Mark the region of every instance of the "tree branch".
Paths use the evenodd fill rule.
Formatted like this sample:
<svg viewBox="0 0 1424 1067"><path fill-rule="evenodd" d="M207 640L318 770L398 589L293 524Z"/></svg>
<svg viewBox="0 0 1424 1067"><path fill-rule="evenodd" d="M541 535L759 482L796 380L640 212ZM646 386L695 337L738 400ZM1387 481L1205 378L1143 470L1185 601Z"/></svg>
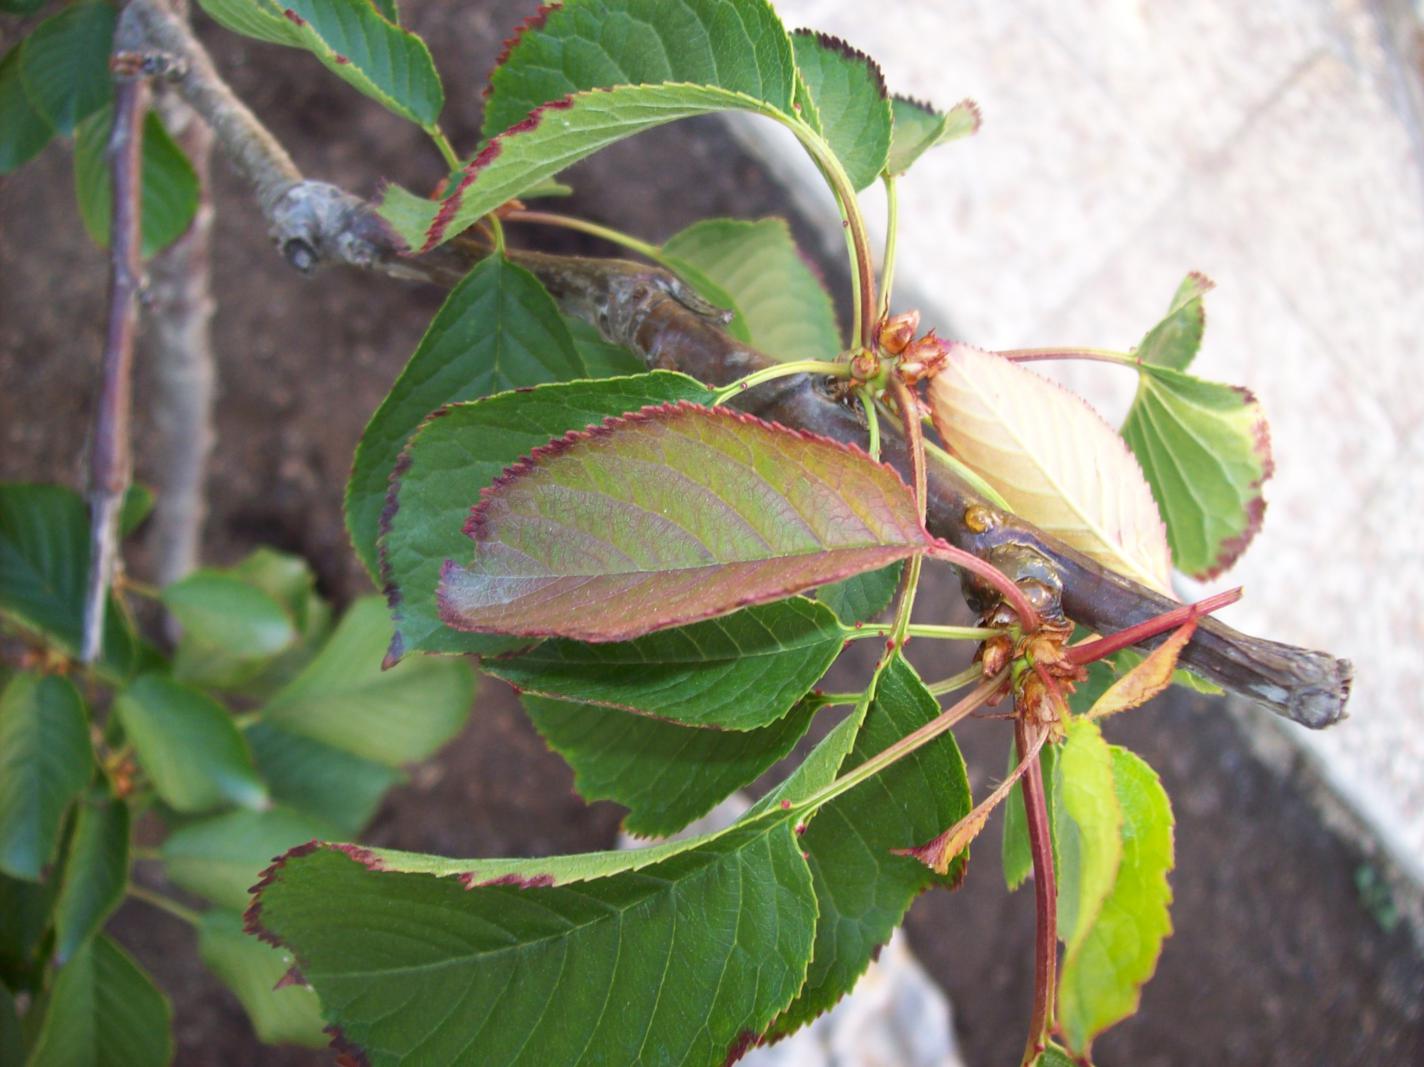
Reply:
<svg viewBox="0 0 1424 1067"><path fill-rule="evenodd" d="M471 237L456 238L427 255L411 259L369 203L324 182L304 181L285 151L219 77L201 46L161 0L130 0L154 46L185 61L185 71L175 82L179 92L213 128L220 147L249 181L286 259L305 272L330 262L351 265L403 278L453 286L490 249ZM724 385L772 363L769 358L729 337L682 282L666 271L621 260L594 260L514 251L511 256L542 279L564 311L594 324L608 340L630 347L651 367L680 370L712 385ZM1179 606L1166 597L1112 572L1012 515L991 507L944 466L934 465L928 476L928 525L932 533L993 564L1091 630L1109 632ZM1182 663L1222 686L1307 726L1320 729L1344 717L1352 670L1348 660L1244 635L1214 619L1206 618L1181 656ZM868 435L861 413L827 393L819 383L801 375L766 385L737 400L738 405L763 417L862 446ZM882 457L903 472L911 470L903 434L887 431L882 444ZM970 605L984 607L989 593L969 582ZM970 506L976 509L973 526L964 520Z"/></svg>
<svg viewBox="0 0 1424 1067"><path fill-rule="evenodd" d="M112 127L106 152L112 178L111 267L108 318L90 460L91 556L85 599L81 660L90 664L101 654L107 600L118 559L118 526L123 499L132 475L131 428L133 358L138 326L138 297L142 279L140 202L142 129L150 91L145 76L118 77L116 85Z"/></svg>

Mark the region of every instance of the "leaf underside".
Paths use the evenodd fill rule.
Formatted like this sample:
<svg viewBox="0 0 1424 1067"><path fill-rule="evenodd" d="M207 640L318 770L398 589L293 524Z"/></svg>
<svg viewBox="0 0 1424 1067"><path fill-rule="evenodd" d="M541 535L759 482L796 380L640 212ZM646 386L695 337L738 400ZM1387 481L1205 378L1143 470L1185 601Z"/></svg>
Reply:
<svg viewBox="0 0 1424 1067"><path fill-rule="evenodd" d="M568 436L536 451L485 491L466 526L477 551L470 567L446 562L439 591L442 619L456 628L529 636L562 636L591 641L626 640L657 629L699 621L901 560L928 543L911 496L896 472L852 448L724 409L682 404L647 409Z"/></svg>

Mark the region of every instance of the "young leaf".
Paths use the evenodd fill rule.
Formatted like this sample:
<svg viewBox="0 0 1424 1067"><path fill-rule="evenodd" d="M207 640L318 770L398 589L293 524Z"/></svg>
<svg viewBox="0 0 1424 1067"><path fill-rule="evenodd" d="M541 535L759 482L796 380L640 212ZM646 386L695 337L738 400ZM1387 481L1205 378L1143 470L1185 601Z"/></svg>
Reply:
<svg viewBox="0 0 1424 1067"><path fill-rule="evenodd" d="M198 931L198 949L205 965L229 987L241 1003L259 1040L266 1044L293 1044L313 1048L325 1047L330 1039L324 1031L319 1002L312 989L299 983L287 981L293 963L290 954L252 938L243 931L241 915L235 911L216 909L203 914Z"/></svg>
<svg viewBox="0 0 1424 1067"><path fill-rule="evenodd" d="M167 132L157 114L150 111L144 123L142 138L141 177L141 255L147 259L185 233L197 210L200 184L189 160ZM74 164L75 192L82 220L92 240L102 248L108 248L112 205L112 186L106 151L112 124L112 106L105 106L81 122L76 129Z"/></svg>
<svg viewBox="0 0 1424 1067"><path fill-rule="evenodd" d="M129 875L129 846L130 818L127 803L103 790L95 790L79 808L55 915L56 937L54 956L61 966L98 932L123 899Z"/></svg>
<svg viewBox="0 0 1424 1067"><path fill-rule="evenodd" d="M1057 893L1059 934L1071 955L1082 943L1101 912L1102 905L1114 886L1122 854L1122 811L1115 792L1112 755L1096 724L1084 718L1073 718L1067 725L1067 738L1059 751L1057 771Z"/></svg>
<svg viewBox="0 0 1424 1067"><path fill-rule="evenodd" d="M25 91L31 104L58 133L67 135L73 132L77 123L110 101L113 92L109 63L116 13L115 7L103 0L89 0L69 7L41 23L24 41L20 62Z"/></svg>
<svg viewBox="0 0 1424 1067"><path fill-rule="evenodd" d="M378 212L413 252L425 253L458 234L481 217L539 181L627 137L682 118L735 110L767 114L770 106L744 94L712 86L669 83L657 85L628 85L584 91L542 105L526 119L490 140L465 167L461 178L442 201L431 201L393 185L389 187Z"/></svg>
<svg viewBox="0 0 1424 1067"><path fill-rule="evenodd" d="M1088 713L1089 717L1095 719L1140 706L1166 689L1172 682L1178 657L1196 629L1194 620L1177 629L1164 641L1123 674L1099 697L1094 701Z"/></svg>
<svg viewBox="0 0 1424 1067"><path fill-rule="evenodd" d="M391 628L379 597L358 599L348 610L327 644L299 676L273 696L262 710L263 721L354 755L391 766L425 759L456 734L467 717L474 695L474 676L469 664L456 660L420 660L383 671L380 663L391 639Z"/></svg>
<svg viewBox="0 0 1424 1067"><path fill-rule="evenodd" d="M552 438L646 406L684 399L708 403L713 395L703 385L682 375L661 371L635 377L551 385L444 408L418 428L403 453L390 486L380 543L382 580L396 626L388 661L395 662L405 651L496 653L529 644L526 640L465 633L445 627L437 612L436 592L444 560L467 553L469 542L461 530L473 500L511 464Z"/></svg>
<svg viewBox="0 0 1424 1067"><path fill-rule="evenodd" d="M204 567L162 590L162 601L183 629L175 654L174 675L180 680L213 687L233 687L251 679L272 659L294 644L298 635L292 618L284 607L267 593L232 574Z"/></svg>
<svg viewBox="0 0 1424 1067"><path fill-rule="evenodd" d="M406 442L428 414L443 405L553 381L583 377L587 372L552 298L533 274L494 254L483 260L450 292L400 376L367 425L356 452L345 502L347 526L358 554L373 575L377 568L377 537L391 473Z"/></svg>
<svg viewBox="0 0 1424 1067"><path fill-rule="evenodd" d="M820 278L802 256L785 221L776 217L754 221L710 219L693 224L668 240L661 250L680 270L689 264L728 294L744 326L748 342L777 360L832 359L841 349L835 310ZM702 294L718 303L711 294Z"/></svg>
<svg viewBox="0 0 1424 1067"><path fill-rule="evenodd" d="M868 56L834 36L801 29L791 35L798 72L814 104L818 127L844 168L854 189L861 190L874 183L886 166L892 131L891 107L883 76L878 65Z"/></svg>
<svg viewBox="0 0 1424 1067"><path fill-rule="evenodd" d="M1018 514L1108 567L1163 592L1170 592L1170 557L1163 524L1140 466L1116 432L1076 394L1002 357L963 344L953 344L945 368L930 380L929 392L935 427L948 448L1000 492Z"/></svg>
<svg viewBox="0 0 1424 1067"><path fill-rule="evenodd" d="M1173 559L1180 570L1201 578L1211 578L1233 565L1260 529L1266 506L1261 487L1274 471L1268 426L1259 403L1248 390L1191 377L1166 367L1143 366L1136 396L1121 433L1137 457L1164 516Z"/></svg>
<svg viewBox="0 0 1424 1067"><path fill-rule="evenodd" d="M1172 932L1169 911L1172 896L1167 877L1174 863L1173 820L1170 803L1158 777L1147 764L1126 749L1110 745L1115 796L1122 812L1122 858L1111 890L1091 927L1067 947L1060 978L1058 1018L1070 1048L1086 1052L1094 1036L1137 1010L1141 988L1154 972L1164 939Z"/></svg>
<svg viewBox="0 0 1424 1067"><path fill-rule="evenodd" d="M485 491L465 527L477 549L469 568L446 562L439 593L442 617L456 628L530 636L561 636L594 641L625 640L666 627L699 621L901 560L929 543L910 493L896 472L850 447L727 410L681 403L610 420L586 432L574 433L537 450Z"/></svg>
<svg viewBox="0 0 1424 1067"><path fill-rule="evenodd" d="M669 83L714 87L737 93L774 110L789 114L795 78L795 66L789 41L773 9L763 0L685 0L674 5L652 0L569 0L561 4L548 4L519 26L492 74L482 128L489 139L524 119L540 106L584 90Z"/></svg>
<svg viewBox="0 0 1424 1067"><path fill-rule="evenodd" d="M794 995L804 980L816 914L810 876L787 817L772 815L689 845L596 857L622 870L566 885L547 869L584 857L522 862L503 879L440 877L426 871L454 863L338 845L295 850L266 872L248 916L248 928L290 949L344 1041L362 1050L372 1067L408 1062L452 1062L476 1048L482 1061L501 1064L637 1063L652 1055L665 1063L729 1063ZM652 854L668 858L634 870Z"/></svg>
<svg viewBox="0 0 1424 1067"><path fill-rule="evenodd" d="M78 493L55 485L0 484L0 614L41 635L71 657L77 655L81 643L85 592L89 563L89 520L87 508ZM132 671L136 655L136 641L127 619L112 596L106 611L102 659L97 666L106 679L122 678Z"/></svg>
<svg viewBox="0 0 1424 1067"><path fill-rule="evenodd" d="M227 29L273 43L304 48L317 57L331 72L394 113L430 130L434 127L444 103L443 88L426 44L417 36L402 29L368 0L199 0L206 11Z"/></svg>
<svg viewBox="0 0 1424 1067"><path fill-rule="evenodd" d="M172 1060L171 1006L145 971L110 938L101 935L81 948L69 962L59 969L53 988L45 1003L44 1018L26 1067L165 1067Z"/></svg>
<svg viewBox="0 0 1424 1067"><path fill-rule="evenodd" d="M20 673L11 678L0 695L0 870L21 879L37 880L54 856L63 813L89 780L93 765L86 712L78 690L66 678Z"/></svg>
<svg viewBox="0 0 1424 1067"><path fill-rule="evenodd" d="M846 625L853 626L874 619L888 607L899 585L904 564L896 563L879 570L866 572L816 590L816 599L828 605Z"/></svg>
<svg viewBox="0 0 1424 1067"><path fill-rule="evenodd" d="M575 772L575 789L587 800L612 800L630 809L622 825L628 833L649 838L672 835L713 808L730 794L753 781L792 750L808 728L818 704L812 696L766 727L747 731L698 729L624 711L527 695L522 698L524 709L547 744L567 761Z"/></svg>
<svg viewBox="0 0 1424 1067"><path fill-rule="evenodd" d="M224 908L242 909L249 903L249 890L264 868L286 850L315 839L334 837L334 828L328 823L279 806L262 811L236 811L187 823L170 834L160 847L166 875L173 883Z"/></svg>
<svg viewBox="0 0 1424 1067"><path fill-rule="evenodd" d="M403 772L263 722L257 722L245 732L258 769L274 801L327 822L342 835L357 836L369 823L386 791L405 780Z"/></svg>
<svg viewBox="0 0 1424 1067"><path fill-rule="evenodd" d="M913 858L890 852L926 840L967 814L972 804L964 760L951 734L946 733L819 810L801 838L801 847L808 853L819 910L814 951L805 986L770 1031L777 1036L791 1032L828 1009L850 990L920 893L936 884L953 884L965 861L960 859L947 878L941 878ZM843 774L939 715L940 707L908 663L898 654L883 673L852 749L839 768Z"/></svg>
<svg viewBox="0 0 1424 1067"><path fill-rule="evenodd" d="M978 106L971 100L962 101L943 114L938 112L928 104L896 94L891 101L893 116L893 134L885 171L891 176L903 174L924 153L935 146L973 134L979 129L982 120Z"/></svg>
<svg viewBox="0 0 1424 1067"><path fill-rule="evenodd" d="M847 633L832 611L813 601L798 597L739 611L726 616L617 643L590 644L565 640L549 640L512 659L486 659L482 668L524 692L636 712L696 727L710 727L720 730L754 730L780 719L809 691L840 653Z"/></svg>
<svg viewBox="0 0 1424 1067"><path fill-rule="evenodd" d="M32 105L24 89L21 73L21 45L16 44L0 60L0 175L11 173L39 153L50 140L53 131L48 121Z"/></svg>
<svg viewBox="0 0 1424 1067"><path fill-rule="evenodd" d="M255 770L245 742L225 707L203 693L156 673L146 673L118 693L114 705L120 721L159 797L180 812L203 812L229 803L256 809L267 804L267 793Z"/></svg>
<svg viewBox="0 0 1424 1067"><path fill-rule="evenodd" d="M1145 363L1185 372L1199 350L1204 332L1205 314L1202 299L1214 286L1210 279L1199 273L1193 272L1186 277L1174 295L1168 314L1144 338L1136 350L1136 356Z"/></svg>

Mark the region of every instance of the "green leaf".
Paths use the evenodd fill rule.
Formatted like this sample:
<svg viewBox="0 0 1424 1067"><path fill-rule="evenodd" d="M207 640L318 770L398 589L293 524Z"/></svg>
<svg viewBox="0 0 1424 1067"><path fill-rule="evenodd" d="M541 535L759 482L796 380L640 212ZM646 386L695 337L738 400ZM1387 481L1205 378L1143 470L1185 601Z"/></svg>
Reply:
<svg viewBox="0 0 1424 1067"><path fill-rule="evenodd" d="M1110 746L1114 791L1122 813L1121 836L1122 858L1111 890L1091 927L1067 946L1061 972L1058 1005L1060 1023L1071 1049L1086 1050L1094 1036L1137 1011L1141 988L1153 975L1164 939L1172 932L1169 911L1172 896L1167 876L1174 864L1173 819L1169 800L1155 772L1139 758L1122 747Z"/></svg>
<svg viewBox="0 0 1424 1067"><path fill-rule="evenodd" d="M1187 275L1175 293L1167 315L1145 337L1136 350L1137 357L1146 363L1184 372L1198 353L1204 333L1205 321L1203 298L1215 285L1204 275L1194 272Z"/></svg>
<svg viewBox="0 0 1424 1067"><path fill-rule="evenodd" d="M385 532L380 543L382 580L397 627L389 658L396 660L406 651L496 653L528 644L525 640L464 633L446 627L437 613L436 591L444 561L468 553L470 543L461 530L473 502L509 465L553 438L643 406L681 400L710 401L712 393L689 377L663 371L633 377L541 386L525 392L502 394L472 403L452 405L426 421L410 439L391 485Z"/></svg>
<svg viewBox="0 0 1424 1067"><path fill-rule="evenodd" d="M0 983L0 1063L21 1065L25 1059L25 1039L13 995L4 985Z"/></svg>
<svg viewBox="0 0 1424 1067"><path fill-rule="evenodd" d="M628 348L605 341L595 327L580 319L570 316L561 316L589 377L594 378L606 378L641 374L645 369L642 360Z"/></svg>
<svg viewBox="0 0 1424 1067"><path fill-rule="evenodd" d="M8 14L19 15L28 15L33 13L44 5L45 0L0 0L0 10Z"/></svg>
<svg viewBox="0 0 1424 1067"><path fill-rule="evenodd" d="M1057 880L1058 926L1060 938L1070 947L1081 943L1097 918L1114 884L1122 854L1122 811L1115 792L1112 755L1095 722L1077 716L1067 722L1067 737L1057 757Z"/></svg>
<svg viewBox="0 0 1424 1067"><path fill-rule="evenodd" d="M624 711L527 695L522 698L524 709L548 745L568 762L575 772L575 789L587 800L612 800L630 809L622 825L627 832L644 837L670 836L711 810L731 793L753 781L788 753L805 733L819 704L811 697L765 728L743 731L698 729Z"/></svg>
<svg viewBox="0 0 1424 1067"><path fill-rule="evenodd" d="M0 60L0 175L11 173L38 154L48 143L53 133L53 129L43 115L35 109L24 89L21 73L21 45L16 44Z"/></svg>
<svg viewBox="0 0 1424 1067"><path fill-rule="evenodd" d="M261 774L274 801L324 820L344 835L357 836L371 819L387 790L406 779L400 771L260 721L245 732Z"/></svg>
<svg viewBox="0 0 1424 1067"><path fill-rule="evenodd" d="M441 202L418 197L397 186L389 187L378 212L413 251L424 253L462 232L473 222L536 183L620 140L678 119L733 110L769 113L768 105L744 94L710 86L676 84L622 86L576 93L568 98L544 105L526 121L495 137L464 169L462 178Z"/></svg>
<svg viewBox="0 0 1424 1067"><path fill-rule="evenodd" d="M894 471L855 449L727 410L682 403L610 420L591 434L571 434L536 452L483 493L466 526L475 543L475 558L468 568L447 562L439 591L442 616L452 626L479 631L612 642L721 615L737 607L765 602L905 558L928 543L908 489Z"/></svg>
<svg viewBox="0 0 1424 1067"><path fill-rule="evenodd" d="M626 642L595 644L551 639L514 658L485 660L483 669L528 693L636 712L688 725L734 731L759 729L784 716L828 669L841 650L847 633L832 611L814 601L798 597L756 607L681 628L661 631Z"/></svg>
<svg viewBox="0 0 1424 1067"><path fill-rule="evenodd" d="M682 0L674 5L658 0L571 0L561 5L546 5L522 24L492 74L483 123L484 136L491 138L517 123L540 106L587 89L678 83L728 90L782 113L790 113L796 71L790 43L771 5L763 0Z"/></svg>
<svg viewBox="0 0 1424 1067"><path fill-rule="evenodd" d="M928 104L896 94L891 101L894 129L885 171L891 176L903 174L924 153L935 146L973 134L979 129L982 120L978 106L971 100L963 100L945 113L938 112Z"/></svg>
<svg viewBox="0 0 1424 1067"><path fill-rule="evenodd" d="M84 599L89 563L89 519L87 506L77 493L55 485L0 484L0 614L45 637L68 656L77 657L82 640ZM110 597L106 612L103 651L98 670L109 681L131 672L137 651L134 635L115 598Z"/></svg>
<svg viewBox="0 0 1424 1067"><path fill-rule="evenodd" d="M183 629L175 652L174 673L177 679L208 687L231 688L250 680L297 640L298 634L294 622L284 605L259 588L230 573L204 567L162 590L162 601Z"/></svg>
<svg viewBox="0 0 1424 1067"><path fill-rule="evenodd" d="M756 221L713 219L701 221L676 234L663 245L663 253L679 266L691 265L727 293L742 320L748 342L774 358L784 361L833 358L842 348L834 308L822 282L799 251L784 219L769 218Z"/></svg>
<svg viewBox="0 0 1424 1067"><path fill-rule="evenodd" d="M156 113L150 111L145 120L142 137L141 178L141 255L147 259L169 245L187 230L197 210L200 190L197 175L182 149L173 141ZM75 192L82 220L91 239L103 249L109 246L112 204L112 183L106 151L112 124L112 106L105 106L81 122L76 129L74 165Z"/></svg>
<svg viewBox="0 0 1424 1067"><path fill-rule="evenodd" d="M20 673L11 679L0 694L0 870L19 878L37 880L54 857L64 811L85 787L93 767L86 712L78 690L66 678Z"/></svg>
<svg viewBox="0 0 1424 1067"><path fill-rule="evenodd" d="M241 914L226 910L211 910L202 915L198 933L198 949L205 965L231 989L243 1006L259 1039L266 1044L292 1044L315 1048L325 1047L330 1040L323 1028L320 1005L314 992L304 985L284 981L293 963L290 954L263 943L243 932Z"/></svg>
<svg viewBox="0 0 1424 1067"><path fill-rule="evenodd" d="M1140 463L1166 525L1173 561L1180 570L1200 578L1212 578L1235 563L1260 528L1266 506L1261 487L1274 471L1269 431L1261 406L1250 392L1242 388L1197 379L1170 368L1143 365L1138 391L1121 432Z"/></svg>
<svg viewBox="0 0 1424 1067"><path fill-rule="evenodd" d="M24 42L20 62L25 91L32 106L61 134L71 134L80 121L109 102L113 91L109 63L116 14L115 7L102 0L72 5L41 23Z"/></svg>
<svg viewBox="0 0 1424 1067"><path fill-rule="evenodd" d="M1034 1062L1034 1067L1078 1067L1074 1060L1057 1045L1050 1044L1038 1057Z"/></svg>
<svg viewBox="0 0 1424 1067"><path fill-rule="evenodd" d="M103 935L86 944L59 972L45 1006L43 1022L26 1067L166 1067L173 1055L170 1004L143 969L113 941Z"/></svg>
<svg viewBox="0 0 1424 1067"><path fill-rule="evenodd" d="M79 808L73 838L69 848L63 883L56 906L56 932L55 957L61 965L70 958L101 929L108 917L123 900L128 879L130 819L128 805L105 790L95 790Z"/></svg>
<svg viewBox="0 0 1424 1067"><path fill-rule="evenodd" d="M7 987L16 991L38 993L47 982L50 919L58 889L55 878L43 883L19 879L0 873L0 989Z"/></svg>
<svg viewBox="0 0 1424 1067"><path fill-rule="evenodd" d="M597 857L623 870L567 885L544 871L549 861L525 861L499 884L423 873L425 859L339 846L291 853L267 872L248 928L289 947L343 1038L362 1049L373 1067L409 1062L472 1062L510 1064L637 1063L652 1055L664 1063L729 1063L795 994L805 975L816 911L809 873L787 817L772 815L690 845ZM629 869L657 854L668 857L637 870Z"/></svg>
<svg viewBox="0 0 1424 1067"><path fill-rule="evenodd" d="M155 503L155 496L152 490L142 484L134 483L127 488L120 508L119 525L120 537L126 538L134 534L151 513Z"/></svg>
<svg viewBox="0 0 1424 1067"><path fill-rule="evenodd" d="M1021 786L1016 782L1004 803L1004 819L1001 858L1006 887L1011 891L1018 889L1032 871L1033 867ZM1061 798L1061 784L1058 772L1059 745L1045 744L1040 753L1040 761L1050 833L1057 859L1057 808ZM1009 772L1018 765L1015 746L1010 745Z"/></svg>
<svg viewBox="0 0 1424 1067"><path fill-rule="evenodd" d="M861 190L874 183L886 166L892 132L891 105L880 68L871 58L837 37L802 29L791 35L797 68L815 105L818 127L846 171L854 189Z"/></svg>
<svg viewBox="0 0 1424 1067"><path fill-rule="evenodd" d="M227 709L205 694L154 672L142 675L117 694L114 706L125 732L160 798L180 812L201 812L229 804L257 808L267 804L267 793L255 770L248 747Z"/></svg>
<svg viewBox="0 0 1424 1067"><path fill-rule="evenodd" d="M334 837L334 827L320 820L279 806L262 811L235 811L187 823L168 836L160 848L167 877L175 884L224 908L242 910L249 902L249 889L258 879L263 869L286 850L313 840Z"/></svg>
<svg viewBox="0 0 1424 1067"><path fill-rule="evenodd" d="M227 29L271 43L302 48L312 53L334 74L396 114L429 129L434 127L444 103L443 89L428 49L419 37L400 28L392 17L368 0L198 0L206 12Z"/></svg>
<svg viewBox="0 0 1424 1067"><path fill-rule="evenodd" d="M899 585L903 568L903 563L896 563L879 570L869 571L820 588L816 592L816 599L828 605L846 625L852 626L872 620L883 612L891 602Z"/></svg>
<svg viewBox="0 0 1424 1067"><path fill-rule="evenodd" d="M477 265L448 295L413 356L366 427L356 453L346 497L347 526L356 549L371 574L377 570L377 538L391 474L406 442L427 416L442 405L549 382L584 377L587 372L552 298L534 275L499 256L490 256Z"/></svg>
<svg viewBox="0 0 1424 1067"><path fill-rule="evenodd" d="M814 952L806 983L795 1002L778 1019L772 1033L787 1034L821 1014L849 992L919 894L934 885L953 884L962 873L963 859L943 879L913 857L892 854L891 849L912 847L931 838L966 815L972 805L965 764L952 734L946 733L820 809L801 837L801 847L808 852L819 909ZM904 658L897 654L882 674L852 750L839 767L843 774L940 715L939 705Z"/></svg>
<svg viewBox="0 0 1424 1067"><path fill-rule="evenodd" d="M391 627L379 597L367 597L356 601L342 618L330 640L305 670L269 700L262 711L263 721L354 755L391 766L425 759L457 733L467 717L474 695L474 676L469 664L456 660L423 659L382 670L382 657L391 639Z"/></svg>

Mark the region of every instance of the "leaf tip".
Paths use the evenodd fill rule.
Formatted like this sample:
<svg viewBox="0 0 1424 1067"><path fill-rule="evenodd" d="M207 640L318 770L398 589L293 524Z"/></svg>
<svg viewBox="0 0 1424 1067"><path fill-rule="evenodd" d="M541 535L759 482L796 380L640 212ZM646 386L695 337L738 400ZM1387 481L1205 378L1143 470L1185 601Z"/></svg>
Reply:
<svg viewBox="0 0 1424 1067"><path fill-rule="evenodd" d="M731 1067L740 1060L760 1042L760 1035L751 1030L743 1030L737 1036L733 1043L729 1048L722 1067Z"/></svg>
<svg viewBox="0 0 1424 1067"><path fill-rule="evenodd" d="M823 49L835 53L848 60L865 66L881 99L889 99L890 95L879 64L867 54L851 45L843 39L828 33L807 28L802 28L793 32L791 36L812 39Z"/></svg>
<svg viewBox="0 0 1424 1067"><path fill-rule="evenodd" d="M494 89L494 77L504 66L521 43L525 35L535 32L543 28L551 14L562 6L562 0L552 0L552 2L540 4L536 11L520 21L508 37L504 39L490 75L482 92L482 98L489 99Z"/></svg>

